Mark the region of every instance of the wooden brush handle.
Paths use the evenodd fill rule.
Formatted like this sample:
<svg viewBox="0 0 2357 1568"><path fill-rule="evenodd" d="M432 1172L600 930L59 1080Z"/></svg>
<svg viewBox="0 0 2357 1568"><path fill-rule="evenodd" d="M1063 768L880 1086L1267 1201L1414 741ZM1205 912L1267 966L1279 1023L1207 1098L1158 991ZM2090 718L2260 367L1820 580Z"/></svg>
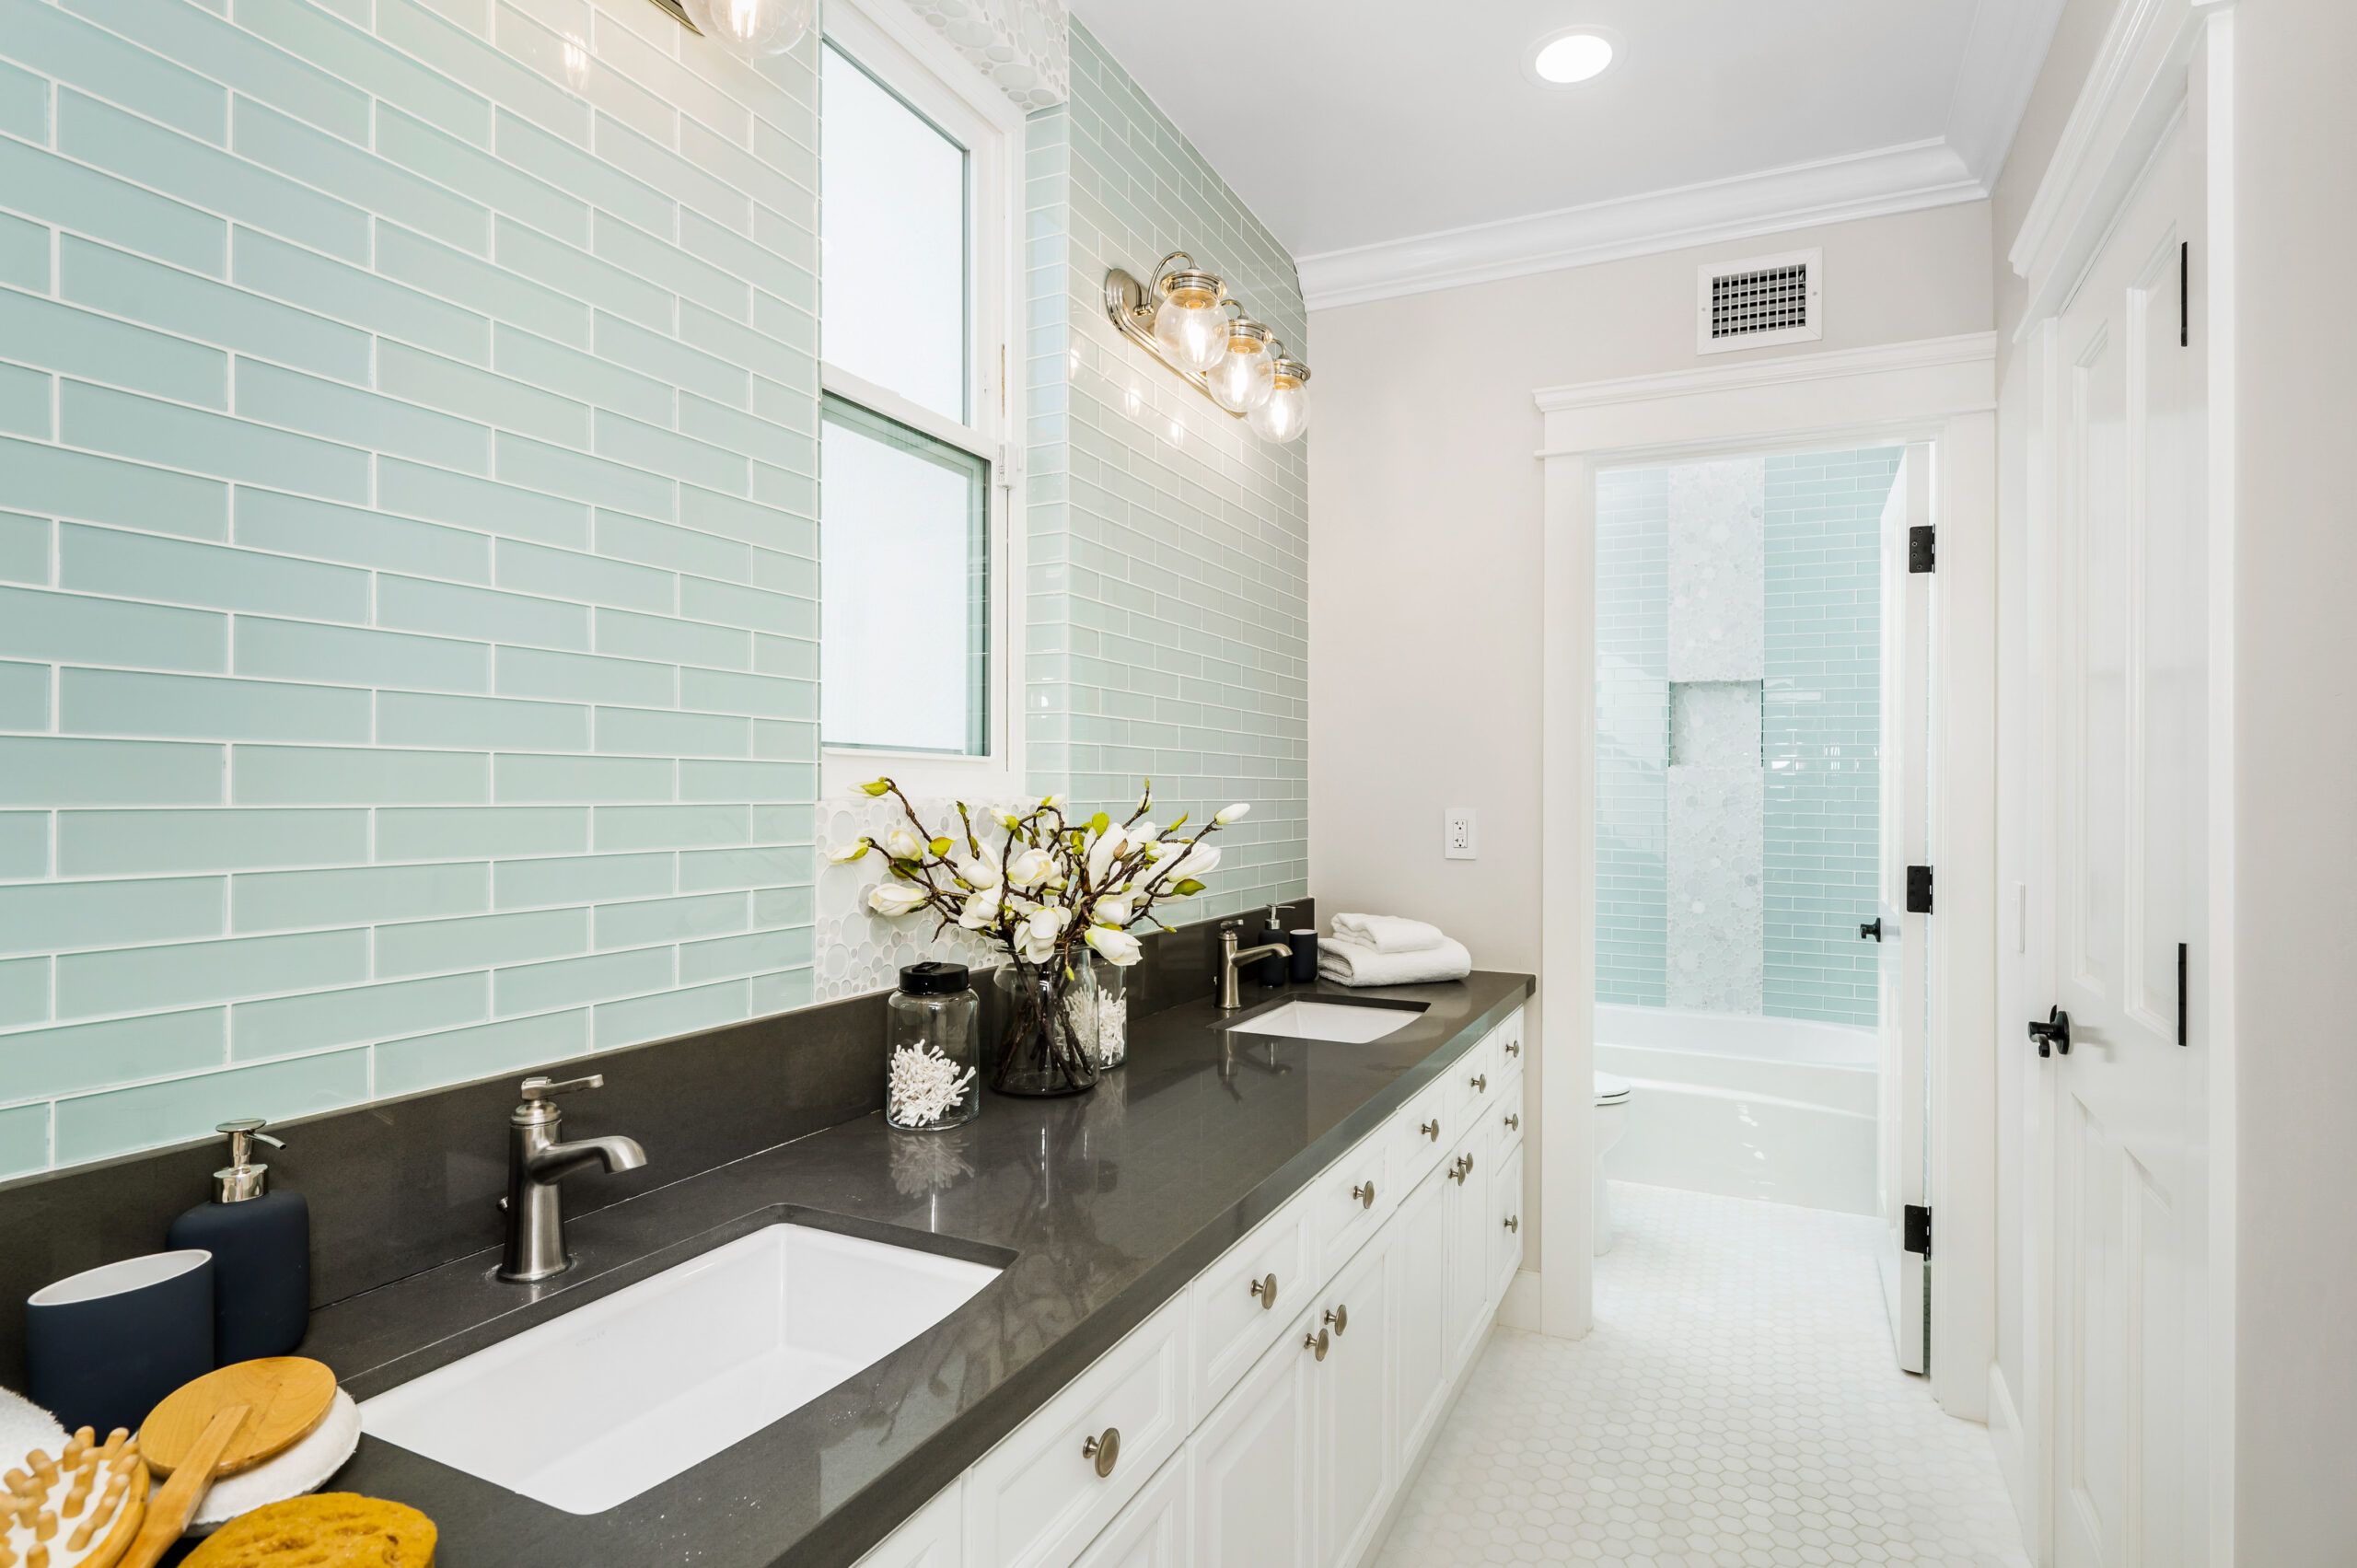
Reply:
<svg viewBox="0 0 2357 1568"><path fill-rule="evenodd" d="M250 1414L251 1407L241 1404L224 1407L214 1415L184 1460L148 1502L140 1530L120 1561L117 1568L154 1568L167 1551L180 1539L213 1483L215 1467Z"/></svg>

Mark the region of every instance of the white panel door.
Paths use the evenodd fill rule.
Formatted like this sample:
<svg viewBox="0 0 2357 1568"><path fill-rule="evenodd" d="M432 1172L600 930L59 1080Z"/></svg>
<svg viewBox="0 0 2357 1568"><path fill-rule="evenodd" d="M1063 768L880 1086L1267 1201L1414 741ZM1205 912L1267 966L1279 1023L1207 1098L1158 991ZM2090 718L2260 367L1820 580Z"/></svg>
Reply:
<svg viewBox="0 0 2357 1568"><path fill-rule="evenodd" d="M1190 1443L1195 1507L1194 1562L1202 1568L1315 1568L1316 1402L1313 1354L1301 1343L1315 1315L1306 1311L1295 1317L1284 1337L1267 1352L1195 1434Z"/></svg>
<svg viewBox="0 0 2357 1568"><path fill-rule="evenodd" d="M1500 1144L1488 1179L1488 1300L1493 1306L1502 1301L1515 1274L1524 1252L1522 1214L1524 1191L1524 1145L1519 1137Z"/></svg>
<svg viewBox="0 0 2357 1568"><path fill-rule="evenodd" d="M1356 1562L1382 1522L1393 1474L1394 1414L1387 1344L1396 1286L1392 1233L1387 1229L1367 1244L1326 1289L1314 1330L1329 1336L1323 1361L1313 1360L1313 1380L1317 1384L1319 1562L1326 1568Z"/></svg>
<svg viewBox="0 0 2357 1568"><path fill-rule="evenodd" d="M1453 1185L1442 1169L1434 1169L1409 1195L1388 1226L1396 1265L1398 1288L1391 1355L1398 1419L1394 1472L1403 1476L1433 1434L1444 1411L1449 1387L1446 1319L1448 1197Z"/></svg>
<svg viewBox="0 0 2357 1568"><path fill-rule="evenodd" d="M1188 1452L1175 1454L1074 1562L1074 1568L1192 1568L1191 1467Z"/></svg>
<svg viewBox="0 0 2357 1568"><path fill-rule="evenodd" d="M2057 1561L2066 1568L2144 1568L2202 1559L2200 1293L2206 1244L2201 1037L2188 1010L2179 955L2200 957L2205 889L2205 450L2201 334L2180 317L2201 228L2183 124L2165 141L2062 322L2057 617L2055 975L2069 1038L2049 1037L2056 1082L2054 1494Z"/></svg>
<svg viewBox="0 0 2357 1568"><path fill-rule="evenodd" d="M1478 1136L1468 1139L1439 1174L1446 1188L1447 1241L1446 1315L1447 1339L1446 1375L1451 1379L1479 1350L1489 1325L1488 1175L1492 1155L1488 1138Z"/></svg>
<svg viewBox="0 0 2357 1568"><path fill-rule="evenodd" d="M1881 520L1880 842L1877 884L1880 1063L1877 1130L1879 1200L1887 1236L1879 1252L1884 1295L1899 1366L1922 1374L1929 1368L1928 1260L1907 1248L1906 1210L1928 1203L1926 1174L1929 914L1908 912L1910 867L1929 865L1929 747L1932 687L1929 657L1932 574L1910 570L1912 530L1931 525L1931 449L1920 444L1906 450Z"/></svg>

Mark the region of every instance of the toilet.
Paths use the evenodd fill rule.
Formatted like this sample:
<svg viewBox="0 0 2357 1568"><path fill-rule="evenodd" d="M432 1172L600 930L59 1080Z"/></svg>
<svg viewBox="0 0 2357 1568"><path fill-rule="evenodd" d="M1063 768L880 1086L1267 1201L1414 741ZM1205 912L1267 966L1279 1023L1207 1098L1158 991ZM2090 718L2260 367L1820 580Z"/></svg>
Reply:
<svg viewBox="0 0 2357 1568"><path fill-rule="evenodd" d="M1608 1252L1614 1235L1603 1158L1625 1132L1631 1087L1629 1081L1607 1072L1594 1072L1595 1114L1594 1129L1596 1163L1594 1184L1594 1252L1598 1255Z"/></svg>

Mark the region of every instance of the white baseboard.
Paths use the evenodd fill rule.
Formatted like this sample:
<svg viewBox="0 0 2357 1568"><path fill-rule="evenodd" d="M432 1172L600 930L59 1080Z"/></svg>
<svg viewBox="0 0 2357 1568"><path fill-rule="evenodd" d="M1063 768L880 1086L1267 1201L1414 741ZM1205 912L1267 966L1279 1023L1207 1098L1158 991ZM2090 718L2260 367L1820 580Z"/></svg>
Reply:
<svg viewBox="0 0 2357 1568"><path fill-rule="evenodd" d="M1537 1272L1525 1269L1517 1271L1504 1294L1495 1321L1504 1326L1532 1332L1541 1331L1541 1278Z"/></svg>
<svg viewBox="0 0 2357 1568"><path fill-rule="evenodd" d="M2019 1414L2000 1365L1991 1363L1988 1378L1988 1428L2003 1480L2012 1502L2026 1546L2040 1538L2035 1527L2034 1493L2029 1481L2027 1445Z"/></svg>

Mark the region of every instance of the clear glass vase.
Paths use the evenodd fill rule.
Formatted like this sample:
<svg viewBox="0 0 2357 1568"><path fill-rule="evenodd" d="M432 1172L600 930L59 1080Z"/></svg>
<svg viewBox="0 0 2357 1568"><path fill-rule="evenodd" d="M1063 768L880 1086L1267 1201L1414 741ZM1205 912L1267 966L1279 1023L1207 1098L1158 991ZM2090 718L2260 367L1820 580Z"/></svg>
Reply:
<svg viewBox="0 0 2357 1568"><path fill-rule="evenodd" d="M1085 958L1074 960L1053 959L1042 966L1014 959L995 971L995 982L1006 1002L1006 1025L992 1076L992 1088L1003 1094L1026 1097L1052 1097L1084 1093L1097 1086L1099 1069L1081 1027L1091 1013L1091 967Z"/></svg>

